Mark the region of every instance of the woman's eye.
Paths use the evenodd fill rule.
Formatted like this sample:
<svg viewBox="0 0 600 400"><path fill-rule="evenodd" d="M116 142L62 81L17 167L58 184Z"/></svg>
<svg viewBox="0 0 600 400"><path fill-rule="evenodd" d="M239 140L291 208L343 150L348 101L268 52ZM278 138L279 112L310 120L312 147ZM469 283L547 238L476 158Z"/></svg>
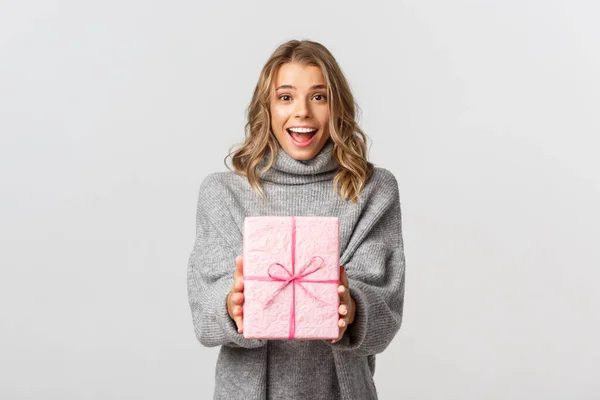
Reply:
<svg viewBox="0 0 600 400"><path fill-rule="evenodd" d="M288 95L282 95L278 97L280 100L284 100L285 101L292 96ZM322 94L317 94L313 97L319 97L326 101L327 98L328 97Z"/></svg>

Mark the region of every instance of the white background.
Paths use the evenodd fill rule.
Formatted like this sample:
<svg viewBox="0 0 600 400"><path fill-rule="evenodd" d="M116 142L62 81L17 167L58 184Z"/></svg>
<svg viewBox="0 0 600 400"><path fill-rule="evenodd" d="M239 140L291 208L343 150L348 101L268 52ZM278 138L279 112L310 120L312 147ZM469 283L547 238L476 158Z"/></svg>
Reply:
<svg viewBox="0 0 600 400"><path fill-rule="evenodd" d="M289 39L312 39L328 47L341 65L361 109L360 123L372 141L370 160L396 174L400 187L407 268L404 323L392 345L378 357L375 381L382 399L597 399L600 395L600 254L600 162L598 158L600 127L600 6L595 1L410 1L377 3L329 2L255 2L139 1L0 1L0 397L8 399L211 399L217 348L203 348L194 336L186 289L186 270L194 239L197 192L201 180L210 172L227 170L222 162L230 146L242 141L245 112L264 62L278 45Z"/></svg>

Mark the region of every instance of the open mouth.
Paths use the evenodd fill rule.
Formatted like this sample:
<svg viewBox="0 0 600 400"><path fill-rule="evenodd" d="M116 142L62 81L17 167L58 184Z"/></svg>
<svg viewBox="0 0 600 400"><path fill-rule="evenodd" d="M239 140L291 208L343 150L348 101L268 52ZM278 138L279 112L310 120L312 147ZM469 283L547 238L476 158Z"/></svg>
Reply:
<svg viewBox="0 0 600 400"><path fill-rule="evenodd" d="M288 128L286 129L292 140L297 144L309 144L318 131L318 129L314 129L310 131L304 132L297 132L293 131Z"/></svg>

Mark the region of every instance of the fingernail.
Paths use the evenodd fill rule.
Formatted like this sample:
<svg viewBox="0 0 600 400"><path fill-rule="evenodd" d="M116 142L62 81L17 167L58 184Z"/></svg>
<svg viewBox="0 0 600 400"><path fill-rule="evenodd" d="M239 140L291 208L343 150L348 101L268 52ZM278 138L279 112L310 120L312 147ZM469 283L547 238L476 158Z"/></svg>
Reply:
<svg viewBox="0 0 600 400"><path fill-rule="evenodd" d="M340 286L339 288L339 292L342 293L346 292L345 291L345 287L344 286Z"/></svg>

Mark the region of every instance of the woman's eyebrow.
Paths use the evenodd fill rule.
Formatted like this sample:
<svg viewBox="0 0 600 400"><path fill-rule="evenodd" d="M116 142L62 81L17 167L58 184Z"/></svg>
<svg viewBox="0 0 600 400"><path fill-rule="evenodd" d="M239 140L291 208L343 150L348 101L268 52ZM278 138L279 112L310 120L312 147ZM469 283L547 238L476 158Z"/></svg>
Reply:
<svg viewBox="0 0 600 400"><path fill-rule="evenodd" d="M285 84L284 85L280 85L280 86L276 88L276 90L283 89L292 89L296 90L296 88L294 86ZM320 84L316 85L314 85L309 89L326 89L326 85Z"/></svg>

